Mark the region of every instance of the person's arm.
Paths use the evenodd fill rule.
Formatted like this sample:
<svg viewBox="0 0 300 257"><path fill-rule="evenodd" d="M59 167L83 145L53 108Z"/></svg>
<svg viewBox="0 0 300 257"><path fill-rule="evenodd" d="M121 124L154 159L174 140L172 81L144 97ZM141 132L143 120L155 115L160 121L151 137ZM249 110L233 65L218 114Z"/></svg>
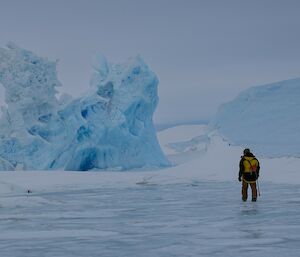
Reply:
<svg viewBox="0 0 300 257"><path fill-rule="evenodd" d="M259 161L257 159L257 164L258 162L257 167L257 179L259 177L260 165Z"/></svg>
<svg viewBox="0 0 300 257"><path fill-rule="evenodd" d="M243 157L240 161L239 166L239 176L238 174L239 178L239 181L241 181L242 175L244 170L243 161Z"/></svg>

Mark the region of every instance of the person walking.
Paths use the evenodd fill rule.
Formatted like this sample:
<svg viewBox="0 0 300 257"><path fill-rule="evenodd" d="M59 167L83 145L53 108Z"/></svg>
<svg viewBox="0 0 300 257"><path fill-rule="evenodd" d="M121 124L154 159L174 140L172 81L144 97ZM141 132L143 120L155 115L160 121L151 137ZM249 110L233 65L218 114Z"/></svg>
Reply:
<svg viewBox="0 0 300 257"><path fill-rule="evenodd" d="M239 165L239 172L238 179L241 183L242 180L242 199L243 201L247 201L248 195L248 185L250 185L252 192L252 201L256 203L257 197L257 184L256 182L259 176L260 165L258 160L251 152L249 148L245 148L243 152L243 156L241 156L241 159Z"/></svg>

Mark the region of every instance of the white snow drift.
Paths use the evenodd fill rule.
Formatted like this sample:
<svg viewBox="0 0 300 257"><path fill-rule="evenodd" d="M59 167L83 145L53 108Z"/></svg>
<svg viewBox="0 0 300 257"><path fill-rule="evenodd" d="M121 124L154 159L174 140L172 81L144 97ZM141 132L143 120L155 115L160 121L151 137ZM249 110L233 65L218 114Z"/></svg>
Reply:
<svg viewBox="0 0 300 257"><path fill-rule="evenodd" d="M278 82L266 85L253 87L241 93L232 101L222 105L219 109L217 114L211 124L212 129L217 128L223 137L224 137L231 143L237 145L251 147L259 154L268 157L300 156L300 78Z"/></svg>

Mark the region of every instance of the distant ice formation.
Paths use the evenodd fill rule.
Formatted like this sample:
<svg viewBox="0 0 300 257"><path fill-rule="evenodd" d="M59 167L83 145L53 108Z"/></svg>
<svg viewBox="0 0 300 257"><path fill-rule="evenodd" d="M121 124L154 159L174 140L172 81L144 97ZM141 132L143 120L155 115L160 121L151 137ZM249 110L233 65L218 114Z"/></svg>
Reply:
<svg viewBox="0 0 300 257"><path fill-rule="evenodd" d="M31 52L20 48L11 43L5 48L0 48L0 83L4 86L6 107L2 107L2 115L0 123L0 170L6 169L7 164L11 167L21 167L25 170L39 170L60 169L71 170L112 169L125 170L148 166L163 167L170 165L159 146L153 124L152 117L158 102L157 88L158 80L156 76L147 66L140 57L132 58L123 64L112 65L108 63L104 56L98 56L93 66L94 72L91 81L92 89L86 95L74 100L65 95L58 99L56 88L61 86L56 74L56 63L37 56Z"/></svg>
<svg viewBox="0 0 300 257"><path fill-rule="evenodd" d="M300 78L278 82L266 85L253 87L241 93L232 101L221 106L210 126L219 130L219 132L233 144L252 148L256 153L267 157L300 156Z"/></svg>

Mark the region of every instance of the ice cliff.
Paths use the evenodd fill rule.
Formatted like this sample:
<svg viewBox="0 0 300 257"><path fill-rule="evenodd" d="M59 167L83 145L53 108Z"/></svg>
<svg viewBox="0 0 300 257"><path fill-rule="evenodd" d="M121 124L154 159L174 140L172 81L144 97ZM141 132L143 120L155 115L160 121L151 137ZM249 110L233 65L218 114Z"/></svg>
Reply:
<svg viewBox="0 0 300 257"><path fill-rule="evenodd" d="M37 56L31 52L20 48L11 43L5 48L0 48L0 83L4 86L6 107L2 107L2 113L0 127L0 170L4 167L21 167L25 170L37 170L60 169L71 170L112 169L125 170L148 166L162 167L170 165L162 152L156 137L156 132L153 125L152 117L158 102L157 88L158 80L156 76L143 61L140 57L132 58L123 64L111 65L103 56L98 56L93 67L94 71L91 81L91 88L85 96L72 100L62 97L58 100L56 88L61 85L56 76L56 63Z"/></svg>
<svg viewBox="0 0 300 257"><path fill-rule="evenodd" d="M211 123L211 128L217 128L222 135L231 143L233 144L252 148L255 153L267 157L300 156L300 78L254 87L242 92L232 101L222 105Z"/></svg>

